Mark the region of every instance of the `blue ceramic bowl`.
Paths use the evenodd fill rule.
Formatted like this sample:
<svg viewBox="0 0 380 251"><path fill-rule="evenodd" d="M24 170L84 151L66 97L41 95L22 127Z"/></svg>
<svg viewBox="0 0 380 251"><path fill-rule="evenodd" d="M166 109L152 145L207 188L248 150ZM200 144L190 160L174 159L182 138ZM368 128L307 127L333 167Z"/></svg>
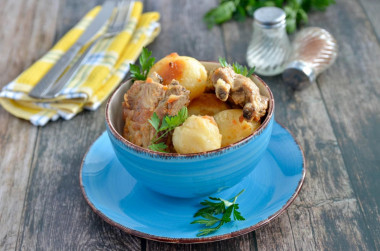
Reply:
<svg viewBox="0 0 380 251"><path fill-rule="evenodd" d="M120 86L112 95L107 103L106 110L106 123L107 131L116 155L123 167L137 180L152 190L166 195L186 198L204 196L229 188L237 184L253 170L262 157L267 147L271 136L274 119L274 101L273 96L269 88L261 79L256 76L252 76L252 80L257 84L260 89L261 94L269 98L269 108L266 116L262 124L255 133L244 139L236 143L226 147L211 151L193 154L159 153L138 146L131 143L122 137L124 122L122 118L122 107L123 97L131 84L130 80ZM202 62L208 71L219 67L219 63L207 62Z"/></svg>

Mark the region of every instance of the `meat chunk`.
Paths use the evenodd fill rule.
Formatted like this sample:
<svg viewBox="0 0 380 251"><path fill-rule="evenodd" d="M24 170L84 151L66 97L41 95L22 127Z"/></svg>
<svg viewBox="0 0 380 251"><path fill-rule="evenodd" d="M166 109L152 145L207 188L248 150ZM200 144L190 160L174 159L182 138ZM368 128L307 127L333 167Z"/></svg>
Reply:
<svg viewBox="0 0 380 251"><path fill-rule="evenodd" d="M220 100L224 101L231 100L235 104L243 107L243 117L248 121L253 121L251 120L259 121L266 113L268 106L268 98L264 96L260 95L259 89L256 85L251 79L240 74L236 74L230 67L220 67L213 71L210 76L210 79L214 86L216 95Z"/></svg>
<svg viewBox="0 0 380 251"><path fill-rule="evenodd" d="M161 120L166 115L175 116L183 106L187 106L189 102L189 91L174 81L167 86L151 81L136 81L127 92L124 96L123 109L123 118L125 122L123 137L134 144L147 148L150 144L155 132L149 121L155 111ZM163 139L161 140L165 141L168 139Z"/></svg>
<svg viewBox="0 0 380 251"><path fill-rule="evenodd" d="M181 110L181 108L188 105L190 101L189 97L190 93L186 88L180 85L178 81L174 80L172 80L172 82L167 86L168 88L163 99L160 102L155 110L155 111L160 119L162 119L165 115L174 116Z"/></svg>
<svg viewBox="0 0 380 251"><path fill-rule="evenodd" d="M188 106L190 99L190 92L186 88L179 84L179 82L175 80L171 80L173 81L168 85L167 84L167 89L164 97L159 103L155 111L158 117L161 119L166 115L173 116L177 115L180 110L185 106ZM171 132L161 139L160 142L164 142L169 148L165 149L172 153L174 149L172 142L172 132ZM161 136L161 134L158 135Z"/></svg>
<svg viewBox="0 0 380 251"><path fill-rule="evenodd" d="M135 81L134 83L124 96L123 109L123 118L125 122L123 137L134 144L144 147L148 147L155 131L148 121L153 114L155 109L163 98L165 94L165 90L161 84L153 82L150 83L142 81Z"/></svg>

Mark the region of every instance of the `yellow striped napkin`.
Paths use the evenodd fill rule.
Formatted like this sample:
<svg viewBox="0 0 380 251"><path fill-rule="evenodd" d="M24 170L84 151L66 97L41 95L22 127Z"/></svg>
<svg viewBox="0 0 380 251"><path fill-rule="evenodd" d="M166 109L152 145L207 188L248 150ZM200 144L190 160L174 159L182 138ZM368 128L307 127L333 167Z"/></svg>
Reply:
<svg viewBox="0 0 380 251"><path fill-rule="evenodd" d="M59 96L55 99L43 100L34 99L28 96L29 92L59 59L76 41L98 13L102 7L98 6L87 13L85 17L56 43L53 48L10 83L5 86L0 93L0 104L9 112L15 116L28 120L35 125L42 126L59 118L70 119L84 109L96 110L101 104L118 85L125 76L129 70L129 64L135 62L144 47L153 41L160 31L159 18L159 13L155 12L142 13L143 6L141 2L133 2L132 10L124 30L117 36L99 41L93 48L87 58L65 88L61 91ZM106 26L100 30L99 35L106 30Z"/></svg>

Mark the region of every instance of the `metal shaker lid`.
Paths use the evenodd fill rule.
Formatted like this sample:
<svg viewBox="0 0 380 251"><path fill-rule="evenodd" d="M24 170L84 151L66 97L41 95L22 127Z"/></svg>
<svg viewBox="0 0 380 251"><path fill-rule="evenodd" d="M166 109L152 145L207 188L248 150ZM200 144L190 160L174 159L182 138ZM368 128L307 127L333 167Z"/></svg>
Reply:
<svg viewBox="0 0 380 251"><path fill-rule="evenodd" d="M267 28L280 25L285 24L285 20L286 16L285 12L281 9L276 7L264 7L257 9L254 13L254 18L257 23Z"/></svg>
<svg viewBox="0 0 380 251"><path fill-rule="evenodd" d="M299 90L304 88L310 85L315 81L316 77L315 71L314 71L312 67L301 61L294 61L289 64L286 67L282 75L284 82L293 88Z"/></svg>

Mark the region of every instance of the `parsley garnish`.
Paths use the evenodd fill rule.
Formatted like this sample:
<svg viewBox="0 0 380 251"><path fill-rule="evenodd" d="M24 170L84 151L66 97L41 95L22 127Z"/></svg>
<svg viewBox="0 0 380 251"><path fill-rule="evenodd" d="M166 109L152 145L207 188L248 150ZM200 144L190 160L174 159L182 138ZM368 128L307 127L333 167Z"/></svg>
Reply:
<svg viewBox="0 0 380 251"><path fill-rule="evenodd" d="M235 73L240 74L247 77L251 76L254 72L255 71L255 67L248 69L245 65L244 67L236 62L235 63L234 62L232 66L226 62L225 58L219 57L219 63L220 63L222 67L228 67L232 68L235 72Z"/></svg>
<svg viewBox="0 0 380 251"><path fill-rule="evenodd" d="M199 204L206 206L202 208L195 213L194 217L202 217L201 219L195 220L190 224L196 224L196 223L204 225L209 228L204 228L200 230L197 236L202 236L210 234L218 230L222 225L231 221L231 214L233 215L233 219L239 221L244 221L245 219L238 210L240 206L236 202L238 196L239 196L244 192L244 188L243 190L239 192L236 196L229 200L225 200L221 198L208 197L211 200L205 200ZM221 218L215 217L215 216L222 214Z"/></svg>
<svg viewBox="0 0 380 251"><path fill-rule="evenodd" d="M187 107L182 107L178 114L174 116L170 116L166 115L162 120L162 123L156 113L154 112L152 116L149 121L149 122L153 127L156 131L156 132L152 140L151 139L151 144L148 146L150 150L161 152L166 152L165 150L168 146L163 142L159 142L159 139L160 140L166 136L166 135L177 127L184 123L188 116L188 112ZM161 133L160 135L159 137L159 133Z"/></svg>
<svg viewBox="0 0 380 251"><path fill-rule="evenodd" d="M233 14L236 10L236 6L234 2L232 1L226 1L219 4L221 5L216 8L212 9L208 12L205 15L203 19L209 29L210 29L216 24L220 24L225 22L231 19L233 15Z"/></svg>
<svg viewBox="0 0 380 251"><path fill-rule="evenodd" d="M242 21L246 19L246 17L252 17L254 12L259 8L267 6L275 6L284 9L286 16L286 28L289 34L295 31L297 26L303 23L306 24L308 21L308 17L307 13L313 10L325 10L330 5L335 3L335 0L255 0L220 0L220 5L212 9L205 14L203 19L208 28L212 28L214 25L221 24L231 19L234 19L238 21Z"/></svg>
<svg viewBox="0 0 380 251"><path fill-rule="evenodd" d="M155 61L155 57L150 57L152 54L152 52L145 48L143 48L142 52L139 58L139 60L140 66L134 64L130 64L130 68L131 76L134 80L146 80L148 74Z"/></svg>
<svg viewBox="0 0 380 251"><path fill-rule="evenodd" d="M222 67L229 67L231 66L227 63L225 58L221 57L219 57L219 62Z"/></svg>

